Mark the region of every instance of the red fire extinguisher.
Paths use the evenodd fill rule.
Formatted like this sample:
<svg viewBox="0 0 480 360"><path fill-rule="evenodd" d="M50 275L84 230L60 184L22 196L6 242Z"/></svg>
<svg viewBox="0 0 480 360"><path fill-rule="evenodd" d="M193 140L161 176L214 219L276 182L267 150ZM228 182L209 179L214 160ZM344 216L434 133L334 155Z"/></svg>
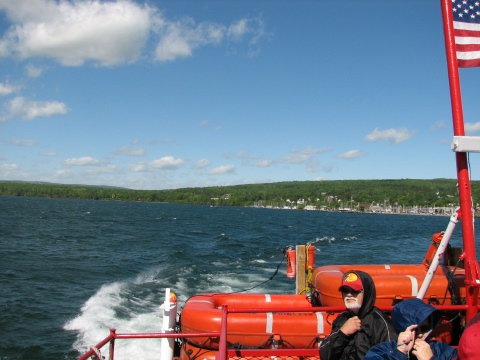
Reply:
<svg viewBox="0 0 480 360"><path fill-rule="evenodd" d="M295 278L296 276L296 251L294 250L291 247L286 250L286 259L287 257L286 264L286 274L287 278Z"/></svg>
<svg viewBox="0 0 480 360"><path fill-rule="evenodd" d="M437 250L443 238L444 233L443 231L439 233L435 233L432 238L432 242L422 262L422 263L425 267L427 271L428 270L433 260Z"/></svg>

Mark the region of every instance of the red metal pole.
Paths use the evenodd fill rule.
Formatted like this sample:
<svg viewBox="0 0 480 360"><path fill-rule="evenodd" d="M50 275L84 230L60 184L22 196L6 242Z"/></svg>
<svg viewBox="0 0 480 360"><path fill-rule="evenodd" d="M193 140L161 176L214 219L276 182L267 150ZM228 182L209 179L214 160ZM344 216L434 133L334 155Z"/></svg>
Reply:
<svg viewBox="0 0 480 360"><path fill-rule="evenodd" d="M227 324L228 306L223 304L222 309L221 330L220 334L221 333L219 341L219 350L216 355L216 360L226 360L227 350Z"/></svg>
<svg viewBox="0 0 480 360"><path fill-rule="evenodd" d="M100 349L109 342L115 338L115 330L113 330L113 333L111 330L109 336L107 337L96 345L95 347L98 349ZM91 349L77 359L78 360L86 360L91 357L94 353L94 351L91 347Z"/></svg>
<svg viewBox="0 0 480 360"><path fill-rule="evenodd" d="M114 360L114 349L115 345L116 329L112 328L110 331L110 335L112 338L111 342L110 340L109 353L109 360Z"/></svg>
<svg viewBox="0 0 480 360"><path fill-rule="evenodd" d="M466 287L467 321L471 319L477 312L478 290L477 278L476 274L477 270L477 266L475 245L473 209L471 195L467 156L466 152L456 152L456 157L458 186L460 202L460 217L462 221L462 225L463 243L465 256L464 260L466 277L465 282ZM463 112L458 66L456 55L455 42L453 24L453 13L451 0L441 0L447 61L449 80L453 122L454 136L465 136Z"/></svg>

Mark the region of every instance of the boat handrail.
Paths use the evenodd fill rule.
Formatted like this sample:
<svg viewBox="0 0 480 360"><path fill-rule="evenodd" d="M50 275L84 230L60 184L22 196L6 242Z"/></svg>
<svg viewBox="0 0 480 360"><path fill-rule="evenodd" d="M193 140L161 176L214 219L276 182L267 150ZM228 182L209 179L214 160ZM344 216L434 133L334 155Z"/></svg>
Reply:
<svg viewBox="0 0 480 360"><path fill-rule="evenodd" d="M313 348L305 349L296 348L294 349L235 349L227 348L227 317L229 313L251 313L290 312L335 312L344 311L346 307L338 306L325 306L288 308L288 310L282 307L265 309L266 308L231 308L227 305L222 305L222 325L219 332L192 333L170 332L122 333L117 333L115 328L110 329L110 333L107 337L91 348L76 360L86 360L95 355L96 351L102 349L105 345L110 344L109 349L109 359L114 360L115 339L142 339L165 338L189 338L202 337L219 338L219 346L217 360L225 360L229 357L260 356L297 356L313 356L318 355L318 349ZM449 311L467 311L468 305L434 305L438 310ZM388 312L393 309L393 306L377 306L380 310Z"/></svg>
<svg viewBox="0 0 480 360"><path fill-rule="evenodd" d="M227 349L227 317L229 313L260 313L281 312L286 310L280 307L267 309L261 308L229 308L228 305L222 305L222 320L221 333L219 341L219 349L216 360L225 360L232 356L238 357L255 356L292 356L292 354L296 354L296 356L313 356L318 355L318 349L231 349ZM318 306L320 307L298 308L289 308L288 312L327 312L344 311L346 307L336 306ZM439 310L448 311L467 311L469 305L431 305ZM394 306L378 306L379 309L387 312L392 310ZM480 310L480 304L476 307Z"/></svg>
<svg viewBox="0 0 480 360"><path fill-rule="evenodd" d="M85 353L76 360L86 360L96 353L95 351L104 347L105 345L110 344L109 353L109 359L114 360L114 345L116 339L142 339L165 338L181 338L204 337L212 337L221 338L221 332L197 333L159 332L141 333L117 333L115 329L112 328L109 335L104 339L94 346L93 346Z"/></svg>

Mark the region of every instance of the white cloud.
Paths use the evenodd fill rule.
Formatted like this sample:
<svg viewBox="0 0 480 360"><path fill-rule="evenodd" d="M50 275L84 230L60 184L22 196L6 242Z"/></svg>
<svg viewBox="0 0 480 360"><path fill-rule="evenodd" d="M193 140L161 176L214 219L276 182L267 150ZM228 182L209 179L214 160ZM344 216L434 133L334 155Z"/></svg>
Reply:
<svg viewBox="0 0 480 360"><path fill-rule="evenodd" d="M309 147L301 151L295 149L293 150L291 155L288 155L282 158L282 162L289 164L299 164L304 163L309 160L315 155L327 151L326 149L322 148L313 148Z"/></svg>
<svg viewBox="0 0 480 360"><path fill-rule="evenodd" d="M439 120L441 121L438 121L430 128L434 131L438 131L443 129L447 126L446 125L445 121Z"/></svg>
<svg viewBox="0 0 480 360"><path fill-rule="evenodd" d="M235 165L231 164L226 164L228 165L222 165L210 171L209 174L214 175L219 175L224 174L233 173L235 169Z"/></svg>
<svg viewBox="0 0 480 360"><path fill-rule="evenodd" d="M411 131L405 128L395 129L389 129L381 131L377 127L372 132L365 137L366 141L375 142L381 140L385 140L395 144L398 144L405 141L409 139L413 136L414 132Z"/></svg>
<svg viewBox="0 0 480 360"><path fill-rule="evenodd" d="M144 162L140 162L138 163L132 164L128 166L129 170L135 172L144 172L148 171L148 164Z"/></svg>
<svg viewBox="0 0 480 360"><path fill-rule="evenodd" d="M32 146L36 144L36 141L31 139L14 139L10 140L10 143L17 146Z"/></svg>
<svg viewBox="0 0 480 360"><path fill-rule="evenodd" d="M242 159L254 159L254 157L247 152L245 151L241 151L236 154L236 156L237 158Z"/></svg>
<svg viewBox="0 0 480 360"><path fill-rule="evenodd" d="M465 132L470 134L479 132L480 130L480 122L475 122L477 123L465 123L464 128L465 126Z"/></svg>
<svg viewBox="0 0 480 360"><path fill-rule="evenodd" d="M207 167L211 165L211 162L209 160L205 159L201 159L197 161L193 166L194 169L202 169Z"/></svg>
<svg viewBox="0 0 480 360"><path fill-rule="evenodd" d="M57 156L57 153L55 152L44 152L40 155L47 157L53 157Z"/></svg>
<svg viewBox="0 0 480 360"><path fill-rule="evenodd" d="M35 66L31 64L30 64L26 66L26 70L27 74L30 78L36 78L40 76L43 72L45 70L41 67Z"/></svg>
<svg viewBox="0 0 480 360"><path fill-rule="evenodd" d="M210 44L218 44L223 38L226 29L220 25L204 23L196 25L193 19L189 18L182 21L167 24L162 30L162 35L155 52L157 60L165 62L174 60L180 58L190 57L195 49L201 45Z"/></svg>
<svg viewBox="0 0 480 360"><path fill-rule="evenodd" d="M30 101L22 97L17 97L8 103L8 117L17 116L28 120L32 120L38 117L50 116L55 115L68 113L68 109L65 104L57 101L50 101L42 102Z"/></svg>
<svg viewBox="0 0 480 360"><path fill-rule="evenodd" d="M185 162L184 160L179 158L175 158L171 156L167 156L153 161L149 164L149 168L154 169L162 169L169 170L178 168L182 166Z"/></svg>
<svg viewBox="0 0 480 360"><path fill-rule="evenodd" d="M114 154L115 153L128 156L141 157L145 155L145 150L142 148L136 147L134 148L125 146L114 150Z"/></svg>
<svg viewBox="0 0 480 360"><path fill-rule="evenodd" d="M228 31L228 35L235 39L239 39L243 36L250 31L249 28L248 19L242 19L229 26Z"/></svg>
<svg viewBox="0 0 480 360"><path fill-rule="evenodd" d="M224 25L212 23L204 22L197 25L193 19L186 18L180 21L167 23L161 30L161 37L155 51L155 56L158 61L166 62L175 60L179 58L184 58L192 56L194 50L200 46L211 45L217 45L227 39L239 41L247 35L251 37L249 44L256 44L263 35L263 24L260 20L254 19L242 19L233 24L228 27Z"/></svg>
<svg viewBox="0 0 480 360"><path fill-rule="evenodd" d="M3 171L11 171L19 169L19 166L16 164L10 163L6 163L4 164L0 164L0 170Z"/></svg>
<svg viewBox="0 0 480 360"><path fill-rule="evenodd" d="M133 172L147 172L152 171L157 169L166 170L173 170L179 168L185 164L185 160L179 158L175 158L171 156L167 156L157 159L149 163L143 161L128 165L128 169Z"/></svg>
<svg viewBox="0 0 480 360"><path fill-rule="evenodd" d="M275 162L274 160L266 159L262 159L264 160L259 160L254 163L254 166L259 167L263 167L261 168L268 167L272 166Z"/></svg>
<svg viewBox="0 0 480 360"><path fill-rule="evenodd" d="M218 45L225 41L246 42L250 48L264 36L264 25L261 19L241 19L229 25L207 22L196 23L191 17L173 21L165 19L159 10L152 5L140 4L132 0L118 0L108 1L98 0L78 1L56 0L1 0L0 11L4 12L11 25L0 40L0 57L15 57L23 60L31 58L47 58L52 59L66 66L79 66L89 61L102 66L111 66L134 62L142 58L149 42L157 42L153 56L158 61L166 62L191 56L197 47L209 45ZM38 70L30 72L31 76L39 76ZM152 40L151 35L157 37Z"/></svg>
<svg viewBox="0 0 480 360"><path fill-rule="evenodd" d="M103 163L98 165L100 165L93 168L89 169L88 174L91 175L96 175L111 174L118 173L118 170L116 166L109 164Z"/></svg>
<svg viewBox="0 0 480 360"><path fill-rule="evenodd" d="M0 44L4 56L9 55L17 56L23 59L34 57L43 57L52 58L64 65L73 66L81 65L88 60L104 65L115 65L133 61L139 58L148 38L155 11L147 5L142 6L132 1L122 0L107 2L97 0L72 2L66 1L39 0L0 1L0 10L4 10L9 19L16 24L10 27Z"/></svg>
<svg viewBox="0 0 480 360"><path fill-rule="evenodd" d="M7 82L5 83L0 83L0 96L6 96L18 91L19 89L20 91L21 86L17 85L12 85Z"/></svg>
<svg viewBox="0 0 480 360"><path fill-rule="evenodd" d="M250 35L249 44L253 45L257 44L260 39L265 36L265 33L263 21L259 18L253 19L249 19L245 18L239 20L233 24L229 26L227 33L228 37L234 40L238 41L245 37Z"/></svg>
<svg viewBox="0 0 480 360"><path fill-rule="evenodd" d="M88 156L87 157L75 158L71 158L64 161L63 164L66 166L96 166L100 164L100 161Z"/></svg>
<svg viewBox="0 0 480 360"><path fill-rule="evenodd" d="M359 150L351 150L344 153L338 155L338 157L343 159L352 160L357 158L363 155L365 155L365 153Z"/></svg>

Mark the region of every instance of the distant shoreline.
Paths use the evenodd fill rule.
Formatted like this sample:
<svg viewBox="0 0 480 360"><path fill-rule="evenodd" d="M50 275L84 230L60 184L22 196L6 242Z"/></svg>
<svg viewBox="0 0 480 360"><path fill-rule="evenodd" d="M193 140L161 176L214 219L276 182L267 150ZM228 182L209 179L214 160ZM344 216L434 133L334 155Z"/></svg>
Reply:
<svg viewBox="0 0 480 360"><path fill-rule="evenodd" d="M32 182L0 181L0 195L51 198L60 198L161 203L190 204L196 205L257 207L270 208L315 210L320 211L398 214L415 215L435 215L450 216L458 206L459 201L457 191L457 179L437 179L427 180L401 179L399 180L357 180L288 182L193 188L187 188L168 190L135 190L102 186L72 185ZM480 181L472 181L472 196L475 203L480 203Z"/></svg>

